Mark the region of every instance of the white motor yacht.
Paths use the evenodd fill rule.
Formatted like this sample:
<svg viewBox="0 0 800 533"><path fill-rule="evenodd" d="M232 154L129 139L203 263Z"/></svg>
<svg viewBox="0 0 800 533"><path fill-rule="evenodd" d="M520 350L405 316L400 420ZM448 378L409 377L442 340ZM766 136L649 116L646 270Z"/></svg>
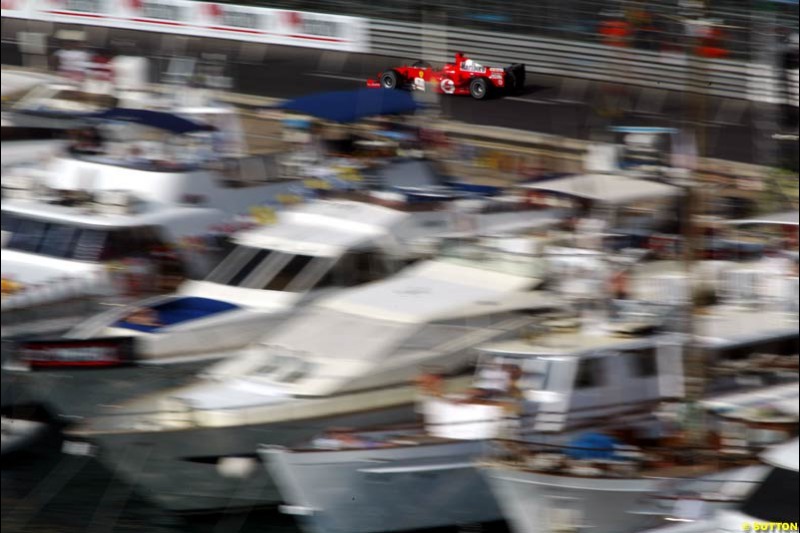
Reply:
<svg viewBox="0 0 800 533"><path fill-rule="evenodd" d="M26 393L21 396L25 401L45 404L52 412L73 418L91 416L102 406L184 383L198 370L267 334L284 316L298 306L331 291L383 279L430 252L432 242L453 232L453 212L449 209L410 210L399 204L389 207L351 200L318 200L281 211L272 225L241 232L233 237L234 248L203 281L185 281L175 293L111 309L76 326L59 339L39 338L19 344L13 360L4 366ZM508 227L507 213L497 212L482 217L481 228ZM528 211L513 212L518 222L533 225Z"/></svg>
<svg viewBox="0 0 800 533"><path fill-rule="evenodd" d="M2 218L4 287L2 306L4 326L15 317L29 321L31 314L70 316L74 310L70 308L80 297L111 289L108 265L124 265L133 260L141 271L173 270L169 275L202 275L214 264L213 247L186 246L188 243L204 243L224 231L223 224L247 215L251 208L276 201L276 196L290 192L297 181L277 178L273 159L267 156L223 157L224 169L201 149L206 141L191 141L196 148L165 154L166 144L130 141L131 122L181 137L201 136L209 126L171 114L141 110L118 110L107 117L116 125L125 124L125 137L107 142L101 151L58 157L37 167L21 167L4 173ZM137 148L135 157L125 150Z"/></svg>
<svg viewBox="0 0 800 533"><path fill-rule="evenodd" d="M482 464L480 469L513 530L521 533L545 533L587 527L602 533L632 533L653 525L665 514L664 501L674 505L676 493L710 493L701 499L712 507L728 505L735 501L734 492L759 473L753 467L752 450L796 435L798 421L797 412L783 412L783 404L796 404L798 395L796 354L798 339L796 329L797 315L783 311L750 310L740 307L720 306L696 317L694 326L695 350L702 350L709 372L705 379L708 396L701 399L696 410L710 413L701 419L687 406L681 423L673 420L657 436L642 440L627 431L620 444L634 445L637 453L632 461L616 453L606 456L580 455L568 446L554 446L538 439L528 450L525 444L510 452L509 457ZM743 365L747 354L781 354L770 358L770 378L766 380L760 364ZM728 370L732 361L738 370L732 382ZM692 371L687 369L686 384L694 384ZM721 393L732 386L739 387L743 392ZM658 498L668 491L674 498ZM717 368L727 371L715 376ZM694 441L687 440L687 435L695 435Z"/></svg>
<svg viewBox="0 0 800 533"><path fill-rule="evenodd" d="M470 382L466 371L472 366L472 347L514 333L530 324L532 318L521 312L549 309L560 304L555 296L535 289L543 278L537 261L521 260L519 251L502 252L503 240L489 240L484 247L450 248L442 257L417 264L388 279L339 292L315 302L247 348L244 353L207 370L201 380L189 386L133 400L83 422L70 431L71 439L87 440L100 446L99 458L160 505L176 511L253 506L277 501L279 497L272 480L258 464L256 450L261 443L289 445L305 441L330 425L361 426L414 420L414 378L421 367L436 365L456 384Z"/></svg>

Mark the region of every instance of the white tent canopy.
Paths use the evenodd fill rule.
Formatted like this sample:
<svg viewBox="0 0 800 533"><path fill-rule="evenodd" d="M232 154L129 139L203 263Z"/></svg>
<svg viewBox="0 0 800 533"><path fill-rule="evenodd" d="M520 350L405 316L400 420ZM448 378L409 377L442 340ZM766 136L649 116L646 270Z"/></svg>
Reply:
<svg viewBox="0 0 800 533"><path fill-rule="evenodd" d="M653 181L612 174L586 174L571 176L529 184L524 187L536 190L566 194L572 196L612 204L625 204L643 200L663 198L674 196L681 194L681 188Z"/></svg>
<svg viewBox="0 0 800 533"><path fill-rule="evenodd" d="M800 212L796 211L785 212L777 213L744 219L740 219L728 221L728 223L741 225L748 224L764 224L787 225L800 225Z"/></svg>

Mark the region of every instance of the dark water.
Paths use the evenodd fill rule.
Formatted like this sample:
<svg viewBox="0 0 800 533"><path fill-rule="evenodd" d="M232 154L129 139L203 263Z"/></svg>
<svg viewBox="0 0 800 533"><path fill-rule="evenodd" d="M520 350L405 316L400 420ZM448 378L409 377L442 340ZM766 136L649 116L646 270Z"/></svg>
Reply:
<svg viewBox="0 0 800 533"><path fill-rule="evenodd" d="M247 533L257 532L294 533L298 531L291 517L279 513L277 509L225 515L194 516L189 518L177 517L161 510L138 497L130 487L118 480L93 458L61 454L61 438L53 431L49 436L29 450L4 457L2 461L2 532L71 533L129 532L156 533L172 533L187 532L210 533L232 532Z"/></svg>
<svg viewBox="0 0 800 533"><path fill-rule="evenodd" d="M107 532L144 533L300 533L292 517L280 513L276 508L245 512L185 517L166 512L137 495L135 491L92 457L62 454L62 438L57 428L53 427L28 449L3 456L0 473L2 481L2 517L0 524L3 533L103 533ZM435 533L508 533L504 524L491 524L439 529ZM47 413L39 408L19 406L2 409L6 415L32 419L48 419ZM6 380L4 387L6 393L13 393L13 384ZM8 343L2 342L3 347L8 348Z"/></svg>
<svg viewBox="0 0 800 533"><path fill-rule="evenodd" d="M179 517L161 510L137 496L131 488L117 479L97 461L90 457L61 454L61 437L54 429L50 434L28 450L3 457L2 462L2 529L4 533L102 533L106 532L145 533L299 533L292 518L273 509L234 514ZM490 524L438 529L436 533L499 533L508 531L502 524Z"/></svg>

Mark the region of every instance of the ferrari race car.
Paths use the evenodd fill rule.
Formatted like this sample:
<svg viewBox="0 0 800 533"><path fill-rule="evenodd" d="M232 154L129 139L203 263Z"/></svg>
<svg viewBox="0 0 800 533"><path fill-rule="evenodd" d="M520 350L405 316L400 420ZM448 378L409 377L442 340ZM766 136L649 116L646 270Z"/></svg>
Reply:
<svg viewBox="0 0 800 533"><path fill-rule="evenodd" d="M498 94L519 91L525 87L525 68L523 64L514 64L507 67L486 67L468 58L461 53L456 53L454 63L447 63L440 69L433 68L430 64L420 61L410 65L401 66L380 73L376 79L368 79L367 86L373 88L381 88L415 90L433 90L442 94L469 95L479 100Z"/></svg>

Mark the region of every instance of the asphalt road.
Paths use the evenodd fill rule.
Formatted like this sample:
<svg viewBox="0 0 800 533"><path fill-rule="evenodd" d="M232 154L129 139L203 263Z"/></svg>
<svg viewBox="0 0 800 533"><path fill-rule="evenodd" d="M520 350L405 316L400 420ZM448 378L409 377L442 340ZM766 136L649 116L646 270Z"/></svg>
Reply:
<svg viewBox="0 0 800 533"><path fill-rule="evenodd" d="M737 100L639 88L615 84L587 82L570 78L568 71L561 77L540 75L529 70L526 89L522 94L485 101L475 101L469 97L444 97L440 99L442 113L449 118L472 124L498 126L584 139L610 140L609 125L697 127L701 153L714 158L797 168L797 142L792 140L776 140L771 137L778 131L780 107ZM363 87L366 79L387 68L413 58L397 58L329 52L299 48L169 36L153 33L121 31L109 32L104 40L117 48L128 46L152 58L153 77L157 79L169 69L168 55L199 57L204 54L222 54L225 72L233 81L232 91L262 96L290 98L316 92ZM21 64L21 58L16 45L4 40L2 47L2 62L9 64ZM4 37L9 38L5 26Z"/></svg>

